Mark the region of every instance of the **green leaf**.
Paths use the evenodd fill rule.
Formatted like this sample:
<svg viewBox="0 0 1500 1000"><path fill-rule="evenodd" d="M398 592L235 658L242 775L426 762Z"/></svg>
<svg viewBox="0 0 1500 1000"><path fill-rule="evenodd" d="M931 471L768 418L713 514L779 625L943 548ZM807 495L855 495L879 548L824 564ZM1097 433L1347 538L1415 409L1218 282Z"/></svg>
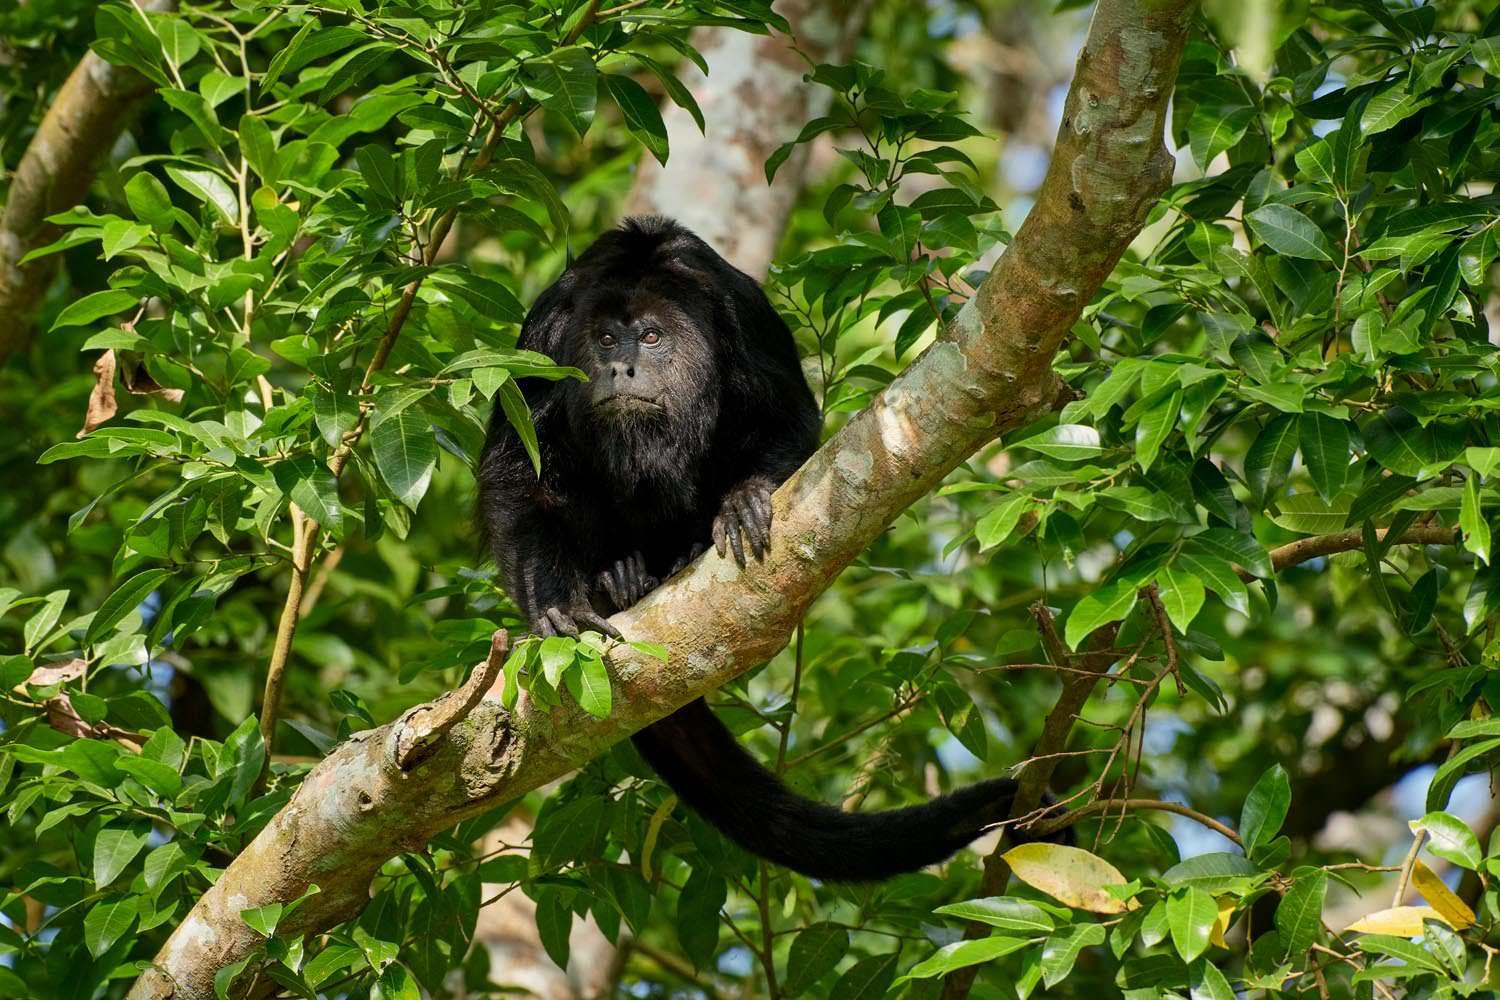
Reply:
<svg viewBox="0 0 1500 1000"><path fill-rule="evenodd" d="M1280 512L1272 518L1276 524L1291 531L1307 534L1331 534L1342 530L1347 524L1351 500L1347 495L1336 498L1332 503L1326 503L1314 494L1298 494L1284 497L1279 504Z"/></svg>
<svg viewBox="0 0 1500 1000"><path fill-rule="evenodd" d="M1303 213L1288 205L1272 203L1264 205L1245 216L1245 220L1259 239L1276 252L1291 257L1333 263L1335 251L1325 234Z"/></svg>
<svg viewBox="0 0 1500 1000"><path fill-rule="evenodd" d="M995 959L1033 945L1033 940L1021 937L995 936L974 940L959 941L945 946L932 956L916 965L897 981L897 985L911 980L931 978ZM1087 925L1095 927L1100 931L1100 940L1103 940L1103 929L1097 925Z"/></svg>
<svg viewBox="0 0 1500 1000"><path fill-rule="evenodd" d="M357 426L359 417L358 401L352 396L345 393L320 388L311 393L315 423L324 441L330 445L337 445L343 437Z"/></svg>
<svg viewBox="0 0 1500 1000"><path fill-rule="evenodd" d="M1097 457L1103 452L1097 430L1090 426L1075 424L1061 424L1028 438L1009 444L1010 448L1026 448L1060 460L1071 461Z"/></svg>
<svg viewBox="0 0 1500 1000"><path fill-rule="evenodd" d="M1467 477L1464 488L1459 522L1464 538L1464 548L1473 553L1480 562L1488 565L1491 545L1491 528L1482 511L1479 476L1472 473Z"/></svg>
<svg viewBox="0 0 1500 1000"><path fill-rule="evenodd" d="M1230 983L1223 973L1209 960L1203 959L1193 964L1190 970L1189 986L1190 990L1190 1000L1236 1000L1236 995Z"/></svg>
<svg viewBox="0 0 1500 1000"><path fill-rule="evenodd" d="M136 896L127 896L122 898L96 903L90 906L83 920L84 942L90 954L97 958L101 956L123 937L140 915L143 898Z"/></svg>
<svg viewBox="0 0 1500 1000"><path fill-rule="evenodd" d="M1188 126L1191 151L1195 162L1203 169L1219 154L1231 148L1240 142L1255 117L1255 109L1248 106L1225 108L1217 105L1201 104L1194 111Z"/></svg>
<svg viewBox="0 0 1500 1000"><path fill-rule="evenodd" d="M1477 870L1485 857L1478 840L1468 825L1458 818L1446 812L1432 811L1417 820L1410 821L1409 826L1414 834L1425 829L1430 838L1429 850L1435 855L1469 870Z"/></svg>
<svg viewBox="0 0 1500 1000"><path fill-rule="evenodd" d="M1016 493L1007 497L987 511L975 524L975 535L980 544L980 550L985 551L1002 543L1011 535L1023 514L1033 503L1032 498L1025 493Z"/></svg>
<svg viewBox="0 0 1500 1000"><path fill-rule="evenodd" d="M1279 831L1289 810L1291 795L1289 776L1279 763L1274 764L1263 773L1247 797L1242 809L1239 830L1247 850L1253 853L1258 848L1271 842Z"/></svg>
<svg viewBox="0 0 1500 1000"><path fill-rule="evenodd" d="M580 137L588 130L594 116L597 94L597 69L588 52L577 45L555 50L540 58L525 63L526 88L529 94L546 108L559 114L569 123Z"/></svg>
<svg viewBox="0 0 1500 1000"><path fill-rule="evenodd" d="M232 227L238 225L238 202L237 197L227 181L219 173L204 169L188 169L168 164L165 168L167 173L184 191L213 208L225 224Z"/></svg>
<svg viewBox="0 0 1500 1000"><path fill-rule="evenodd" d="M1143 471L1148 471L1155 460L1162 445L1175 426L1181 408L1182 392L1177 390L1159 400L1142 414L1136 427L1135 446L1136 459Z"/></svg>
<svg viewBox="0 0 1500 1000"><path fill-rule="evenodd" d="M1320 496L1326 501L1330 501L1342 491L1348 470L1351 446L1348 425L1343 421L1320 412L1306 412L1298 419L1300 447L1306 465Z"/></svg>
<svg viewBox="0 0 1500 1000"><path fill-rule="evenodd" d="M337 534L341 525L342 513L337 482L326 465L315 457L305 455L293 460L279 463L272 469L277 481L286 496L310 518Z"/></svg>
<svg viewBox="0 0 1500 1000"><path fill-rule="evenodd" d="M1180 568L1166 567L1158 571L1156 578L1160 598L1170 620L1179 631L1185 634L1204 603L1206 595L1205 584L1198 577Z"/></svg>
<svg viewBox="0 0 1500 1000"><path fill-rule="evenodd" d="M784 989L787 996L802 994L834 969L848 951L849 935L845 928L829 923L814 923L798 933L790 947Z"/></svg>
<svg viewBox="0 0 1500 1000"><path fill-rule="evenodd" d="M1360 129L1368 137L1385 131L1395 126L1432 101L1407 93L1405 79L1399 79L1370 99L1360 117Z"/></svg>
<svg viewBox="0 0 1500 1000"><path fill-rule="evenodd" d="M263 937L272 937L285 909L284 903L272 903L263 906L243 909L239 911L239 917L248 926Z"/></svg>
<svg viewBox="0 0 1500 1000"><path fill-rule="evenodd" d="M1092 591L1079 600L1068 617L1065 629L1065 640L1069 647L1076 649L1079 642L1096 629L1105 624L1123 619L1133 607L1137 598L1137 588L1117 580Z"/></svg>
<svg viewBox="0 0 1500 1000"><path fill-rule="evenodd" d="M499 282L465 269L445 269L432 276L432 283L465 301L486 320L519 324L525 317L524 308L511 290ZM515 352L515 356L505 355L503 365L518 375L533 374L524 368L518 369L511 363L524 364L524 356L531 352ZM549 372L558 371L568 372L573 370L545 364L549 371L548 377L558 377Z"/></svg>
<svg viewBox="0 0 1500 1000"><path fill-rule="evenodd" d="M671 100L690 114L702 134L706 134L706 123L702 112L691 92L681 81L673 71L655 60L638 52L631 52L632 57L654 74Z"/></svg>
<svg viewBox="0 0 1500 1000"><path fill-rule="evenodd" d="M1370 456L1392 471L1405 476L1419 476L1430 466L1451 460L1463 448L1465 436L1463 430L1434 423L1423 426L1413 414L1399 406L1393 406L1361 424L1361 435Z"/></svg>
<svg viewBox="0 0 1500 1000"><path fill-rule="evenodd" d="M162 53L174 67L179 68L199 52L201 40L196 31L184 20L176 16L164 15L151 18L151 22L160 41Z"/></svg>
<svg viewBox="0 0 1500 1000"><path fill-rule="evenodd" d="M116 588L97 610L86 631L84 638L85 644L92 645L104 637L139 606L160 584L172 576L172 569L159 569L146 570L131 577Z"/></svg>
<svg viewBox="0 0 1500 1000"><path fill-rule="evenodd" d="M1301 958L1318 938L1321 930L1322 910L1328 879L1327 872L1304 866L1294 873L1294 882L1279 904L1275 914L1275 923L1281 937L1281 943L1286 954Z"/></svg>
<svg viewBox="0 0 1500 1000"><path fill-rule="evenodd" d="M55 590L46 595L40 608L28 620L22 629L26 651L35 650L50 634L60 618L70 592L66 590Z"/></svg>
<svg viewBox="0 0 1500 1000"><path fill-rule="evenodd" d="M720 925L720 910L727 896L727 887L723 878L703 868L694 868L678 898L676 914L676 928L679 941L686 956L700 969L712 967L713 958L717 950Z"/></svg>
<svg viewBox="0 0 1500 1000"><path fill-rule="evenodd" d="M1256 503L1263 505L1285 483L1299 444L1298 418L1290 416L1279 416L1266 425L1260 432L1248 450L1245 461L1245 477Z"/></svg>
<svg viewBox="0 0 1500 1000"><path fill-rule="evenodd" d="M1274 575L1274 569L1269 555L1253 536L1226 528L1211 528L1188 539L1184 545L1183 551L1194 551L1214 556L1242 567L1257 577L1268 578Z"/></svg>
<svg viewBox="0 0 1500 1000"><path fill-rule="evenodd" d="M866 957L858 961L843 973L829 992L829 1000L883 1000L892 985L900 956L894 953Z"/></svg>
<svg viewBox="0 0 1500 1000"><path fill-rule="evenodd" d="M382 478L393 494L408 508L415 510L428 489L437 459L436 445L427 419L414 408L408 407L376 423L371 433L373 451L377 468Z"/></svg>
<svg viewBox="0 0 1500 1000"><path fill-rule="evenodd" d="M92 876L97 888L106 888L126 869L145 846L149 828L143 823L126 827L106 827L100 830L95 840L92 864Z"/></svg>
<svg viewBox="0 0 1500 1000"><path fill-rule="evenodd" d="M535 472L540 475L541 468L540 449L530 410L519 388L513 379L502 383L497 392L500 404L511 427L515 430L530 458Z"/></svg>
<svg viewBox="0 0 1500 1000"><path fill-rule="evenodd" d="M655 102L636 81L626 76L615 74L604 74L601 79L607 92L619 107L628 130L639 141L664 165L668 158L668 134L660 113Z"/></svg>
<svg viewBox="0 0 1500 1000"><path fill-rule="evenodd" d="M570 682L570 693L581 707L592 716L603 719L609 717L612 705L610 679L604 660L597 655L580 655L577 660L577 666L567 675ZM575 691L572 680L577 678Z"/></svg>
<svg viewBox="0 0 1500 1000"><path fill-rule="evenodd" d="M1249 890L1245 887L1257 882L1266 875L1257 865L1243 855L1224 852L1217 852L1196 856L1180 862L1163 872L1162 879L1169 887L1193 885L1212 895L1229 892L1241 894Z"/></svg>
<svg viewBox="0 0 1500 1000"><path fill-rule="evenodd" d="M945 905L937 908L934 912L963 920L983 923L1000 929L1025 933L1045 934L1054 929L1055 923L1047 913L1030 902L1006 896L993 896Z"/></svg>
<svg viewBox="0 0 1500 1000"><path fill-rule="evenodd" d="M1083 948L1102 944L1106 936L1105 928L1101 924L1087 923L1068 926L1049 937L1043 947L1041 962L1044 985L1049 989L1068 977Z"/></svg>
<svg viewBox="0 0 1500 1000"><path fill-rule="evenodd" d="M1174 892L1167 900L1167 917L1174 946L1181 958L1190 963L1200 956L1207 948L1211 931L1218 916L1218 908L1213 898L1197 887L1188 887Z"/></svg>
<svg viewBox="0 0 1500 1000"><path fill-rule="evenodd" d="M104 317L135 309L139 300L135 294L119 289L108 289L83 296L64 308L52 325L52 329L90 324Z"/></svg>
<svg viewBox="0 0 1500 1000"><path fill-rule="evenodd" d="M355 159L370 196L372 206L393 211L402 204L404 197L404 176L400 168L400 161L387 149L373 144L360 147L355 153Z"/></svg>

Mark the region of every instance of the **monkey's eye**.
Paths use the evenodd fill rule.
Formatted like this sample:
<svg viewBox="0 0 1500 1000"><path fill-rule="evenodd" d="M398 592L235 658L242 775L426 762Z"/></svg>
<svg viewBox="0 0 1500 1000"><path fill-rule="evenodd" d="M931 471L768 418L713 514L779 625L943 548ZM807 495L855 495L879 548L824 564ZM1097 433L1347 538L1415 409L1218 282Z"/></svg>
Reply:
<svg viewBox="0 0 1500 1000"><path fill-rule="evenodd" d="M656 330L647 330L639 339L640 343L647 346L653 346L659 343L661 337Z"/></svg>
<svg viewBox="0 0 1500 1000"><path fill-rule="evenodd" d="M613 347L616 343L616 338L610 334L605 334L599 338L599 343L605 347Z"/></svg>

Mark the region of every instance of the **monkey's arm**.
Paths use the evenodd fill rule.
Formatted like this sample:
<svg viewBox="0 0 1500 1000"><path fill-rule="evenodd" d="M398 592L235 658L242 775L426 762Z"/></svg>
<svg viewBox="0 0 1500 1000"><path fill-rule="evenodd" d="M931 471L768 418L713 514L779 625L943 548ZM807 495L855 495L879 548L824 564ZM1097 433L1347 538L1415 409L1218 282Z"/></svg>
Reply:
<svg viewBox="0 0 1500 1000"><path fill-rule="evenodd" d="M773 509L771 494L817 449L820 415L815 402L799 374L784 390L781 407L758 417L740 450L747 473L725 493L712 526L712 538L718 554L723 558L730 553L741 567L746 566L745 551L747 547L756 559L761 559L769 548Z"/></svg>
<svg viewBox="0 0 1500 1000"><path fill-rule="evenodd" d="M619 637L618 631L593 608L590 598L599 582L583 557L583 547L590 534L587 514L564 517L570 506L554 495L556 485L538 481L518 445L505 437L487 453L479 472L481 514L488 543L496 557L506 588L536 635L576 635L584 628Z"/></svg>

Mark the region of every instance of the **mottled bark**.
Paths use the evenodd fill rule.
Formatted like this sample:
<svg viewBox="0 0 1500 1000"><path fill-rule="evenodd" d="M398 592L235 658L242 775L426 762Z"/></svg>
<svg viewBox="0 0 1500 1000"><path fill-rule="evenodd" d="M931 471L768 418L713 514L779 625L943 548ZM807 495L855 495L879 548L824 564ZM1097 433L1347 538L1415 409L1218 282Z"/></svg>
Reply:
<svg viewBox="0 0 1500 1000"><path fill-rule="evenodd" d="M1192 4L1189 0L1101 0L1077 68L1050 170L1034 208L984 285L942 337L801 468L775 495L777 529L765 560L744 570L710 552L674 583L611 620L626 636L658 642L671 651L665 665L622 645L611 654L614 715L596 721L570 704L546 712L524 700L511 715L487 697L409 772L396 765L407 719L351 737L311 772L287 806L239 856L176 929L130 995L137 997L211 997L213 974L253 950L258 938L237 916L243 908L299 898L310 883L322 889L296 909L287 933L318 932L352 916L366 903L370 876L396 852L421 849L434 833L565 774L618 740L770 658L786 643L809 602L904 510L986 442L1049 409L1060 393L1050 365L1064 337L1141 227L1148 209L1169 181L1173 162L1162 142L1163 126Z"/></svg>
<svg viewBox="0 0 1500 1000"><path fill-rule="evenodd" d="M800 55L786 36L775 33L765 36L720 29L699 29L692 40L711 70L706 77L689 64L685 81L704 114L707 134L701 133L690 114L670 102L662 109L671 148L665 168L649 157L643 158L626 210L628 214L664 214L680 221L748 274L763 280L802 186L808 147L800 146L778 172L774 185L766 183L764 162L781 145L795 137L805 122L828 112L830 91L803 81L813 62L840 62L848 58L872 0L782 0L773 6L790 23Z"/></svg>
<svg viewBox="0 0 1500 1000"><path fill-rule="evenodd" d="M115 143L138 104L155 90L152 84L131 68L113 66L91 51L83 57L57 93L12 176L0 224L0 360L25 347L33 333L36 309L55 275L60 257L48 256L24 265L19 262L27 253L57 240L62 230L45 220L83 201L94 179L99 161ZM176 10L178 0L136 0L136 5L146 11Z"/></svg>

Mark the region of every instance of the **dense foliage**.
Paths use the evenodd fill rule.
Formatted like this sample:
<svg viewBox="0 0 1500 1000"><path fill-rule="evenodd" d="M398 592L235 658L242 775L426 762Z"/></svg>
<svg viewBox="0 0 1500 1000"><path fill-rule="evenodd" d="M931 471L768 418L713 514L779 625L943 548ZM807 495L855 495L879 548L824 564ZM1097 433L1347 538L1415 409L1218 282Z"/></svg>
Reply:
<svg viewBox="0 0 1500 1000"><path fill-rule="evenodd" d="M1207 8L1185 51L1171 126L1180 175L1055 365L1077 396L1057 414L988 448L900 521L818 601L789 650L715 699L719 712L802 791L875 809L1004 769L1060 728L1053 789L1078 816L1078 847L1009 847L1005 895L980 890L984 842L943 869L873 886L827 886L756 863L680 807L624 743L559 787L462 825L386 866L363 915L325 936L277 936L284 907L244 911L287 995L412 997L492 989L486 951L469 947L479 905L515 890L533 898L543 945L562 963L575 920L639 941L619 979L631 994L932 998L948 971L979 968L973 996L1459 996L1486 988L1500 919L1500 843L1479 772L1500 752L1500 574L1492 525L1500 473L1500 360L1493 324L1500 216L1500 14L1484 3L1347 3ZM677 75L697 25L763 32L788 27L759 0L289 5L237 0L147 16L122 3L96 9L93 49L148 79L158 94L52 248L67 264L34 343L0 378L0 409L19 430L4 447L0 785L0 996L119 996L205 889L335 742L457 684L499 625L519 624L468 529L474 458L492 405L528 433L517 379L577 376L513 345L525 305L618 210L637 156L670 157L659 98L702 113ZM832 433L959 312L1025 212L996 181L996 143L965 110L976 87L946 61L950 15L892 2L853 61L809 70L832 106L765 166L770 179L798 142L838 150L804 195L769 289L797 333ZM606 643L524 643L508 665L506 698L569 699L607 716ZM78 38L77 11L59 4L52 17L0 8L30 38ZM529 844L478 845L509 811L535 817ZM1080 718L1047 719L1061 689L1093 690ZM60 69L32 61L5 71L45 94Z"/></svg>

